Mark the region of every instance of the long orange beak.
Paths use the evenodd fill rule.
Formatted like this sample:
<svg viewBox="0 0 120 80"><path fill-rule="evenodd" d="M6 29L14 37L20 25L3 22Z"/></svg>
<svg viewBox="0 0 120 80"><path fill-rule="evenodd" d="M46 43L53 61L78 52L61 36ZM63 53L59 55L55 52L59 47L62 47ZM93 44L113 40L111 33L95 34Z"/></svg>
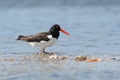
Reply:
<svg viewBox="0 0 120 80"><path fill-rule="evenodd" d="M66 34L66 35L70 35L68 32L61 28L60 27L60 31Z"/></svg>

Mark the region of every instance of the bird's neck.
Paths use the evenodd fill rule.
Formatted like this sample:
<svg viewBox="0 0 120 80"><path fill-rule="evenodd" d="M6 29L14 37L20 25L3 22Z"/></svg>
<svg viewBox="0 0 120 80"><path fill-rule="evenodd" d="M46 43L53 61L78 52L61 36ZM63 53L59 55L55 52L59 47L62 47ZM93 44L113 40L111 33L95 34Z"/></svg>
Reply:
<svg viewBox="0 0 120 80"><path fill-rule="evenodd" d="M54 38L58 38L59 36L59 31L50 31L50 33Z"/></svg>

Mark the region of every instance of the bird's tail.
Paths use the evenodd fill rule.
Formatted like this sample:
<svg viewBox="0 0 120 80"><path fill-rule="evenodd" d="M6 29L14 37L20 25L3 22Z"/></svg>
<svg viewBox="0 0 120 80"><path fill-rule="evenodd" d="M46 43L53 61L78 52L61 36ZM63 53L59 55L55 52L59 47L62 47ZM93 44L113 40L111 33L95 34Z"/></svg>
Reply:
<svg viewBox="0 0 120 80"><path fill-rule="evenodd" d="M19 35L17 39L18 40L23 40L25 37L26 36L20 35Z"/></svg>

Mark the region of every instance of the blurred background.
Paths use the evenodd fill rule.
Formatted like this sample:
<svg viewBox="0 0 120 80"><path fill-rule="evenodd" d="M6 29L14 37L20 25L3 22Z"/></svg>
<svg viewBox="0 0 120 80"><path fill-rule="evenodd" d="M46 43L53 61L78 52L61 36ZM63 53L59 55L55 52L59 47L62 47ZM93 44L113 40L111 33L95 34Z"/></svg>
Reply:
<svg viewBox="0 0 120 80"><path fill-rule="evenodd" d="M85 6L119 6L120 1L118 0L113 0L115 1L111 0L74 0L76 1L72 0L49 0L51 1L47 0L0 0L0 6L1 8L5 8L18 7L16 8L20 7L18 8L31 7L56 7L65 6L63 7L72 6L82 7Z"/></svg>
<svg viewBox="0 0 120 80"><path fill-rule="evenodd" d="M106 79L113 80L120 80L120 63L119 65L120 55L120 4L120 0L0 0L0 80L56 80L108 80ZM66 61L42 61L34 59L35 60L23 60L24 57L30 58L29 57L37 54L40 49L35 47L31 47L28 43L21 41L17 41L16 38L20 35L27 35L34 34L45 31L48 31L53 24L59 24L63 28L68 31L71 35L67 36L61 33L57 43L49 48L47 48L47 52L55 52L61 55L66 55L73 58ZM80 55L89 56L103 58L107 60L95 63L83 62L75 62L74 57ZM107 61L109 57L113 57L113 59L119 59L118 61Z"/></svg>

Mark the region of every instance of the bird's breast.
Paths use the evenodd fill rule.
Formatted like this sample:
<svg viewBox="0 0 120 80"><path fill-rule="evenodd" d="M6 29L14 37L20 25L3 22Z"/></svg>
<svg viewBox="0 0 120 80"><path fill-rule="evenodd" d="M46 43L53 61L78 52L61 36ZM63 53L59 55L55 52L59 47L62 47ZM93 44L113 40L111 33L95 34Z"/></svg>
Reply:
<svg viewBox="0 0 120 80"><path fill-rule="evenodd" d="M38 47L45 48L53 45L57 40L56 38L52 38L48 41L44 41L36 42L29 42L30 45L34 47Z"/></svg>

